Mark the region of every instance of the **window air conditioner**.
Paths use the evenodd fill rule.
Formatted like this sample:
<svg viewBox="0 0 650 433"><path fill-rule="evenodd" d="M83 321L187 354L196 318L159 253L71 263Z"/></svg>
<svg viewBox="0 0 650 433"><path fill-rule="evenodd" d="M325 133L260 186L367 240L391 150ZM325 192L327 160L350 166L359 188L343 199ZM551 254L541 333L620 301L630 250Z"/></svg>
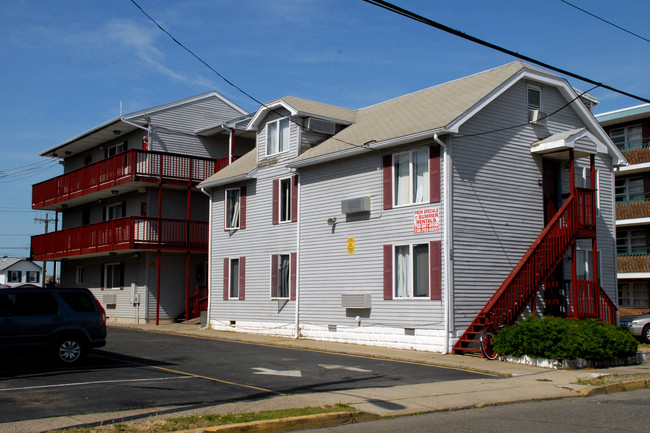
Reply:
<svg viewBox="0 0 650 433"><path fill-rule="evenodd" d="M345 308L362 309L370 309L371 307L372 295L369 293L358 293L356 294L341 294L341 306Z"/></svg>
<svg viewBox="0 0 650 433"><path fill-rule="evenodd" d="M360 197L343 200L341 202L341 213L348 214L364 212L371 212L371 196L364 196Z"/></svg>
<svg viewBox="0 0 650 433"><path fill-rule="evenodd" d="M314 132L332 135L336 133L336 124L331 121L309 117L306 121L305 127L309 130Z"/></svg>

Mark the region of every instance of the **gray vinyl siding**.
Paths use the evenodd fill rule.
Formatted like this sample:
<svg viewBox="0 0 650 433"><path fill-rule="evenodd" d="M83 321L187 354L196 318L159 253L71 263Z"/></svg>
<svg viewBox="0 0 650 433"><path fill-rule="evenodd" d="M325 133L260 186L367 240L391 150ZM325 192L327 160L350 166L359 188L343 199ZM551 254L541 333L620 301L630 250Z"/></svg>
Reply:
<svg viewBox="0 0 650 433"><path fill-rule="evenodd" d="M206 146L202 143L203 139L193 135L195 131L227 121L240 116L241 113L219 99L215 97L201 100L157 112L151 113L152 135L152 141L151 150L214 158L227 156L227 141L227 137L219 139L221 146ZM225 155L222 147L226 147Z"/></svg>
<svg viewBox="0 0 650 433"><path fill-rule="evenodd" d="M494 293L543 229L542 157L530 154L530 144L558 132L585 126L570 106L547 118L545 126L527 125L526 82L518 82L461 127L459 136L452 139L453 177L453 252L454 298L453 329L462 332ZM607 220L599 221L599 245L610 250L613 240L613 226L612 209L601 213ZM555 89L542 86L542 109L550 114L567 103ZM603 187L601 203L611 199L612 183L606 180L612 174L608 156L598 157ZM611 270L616 260L607 260L603 255L604 268ZM611 293L613 281L610 277L605 283L607 291ZM563 180L563 190L568 192L568 180ZM579 160L578 164L589 164L587 158ZM522 126L497 131L514 125Z"/></svg>
<svg viewBox="0 0 650 433"><path fill-rule="evenodd" d="M302 187L300 257L300 310L303 324L349 327L357 326L356 315L362 315L362 326L377 326L399 328L443 329L443 315L442 302L428 299L383 299L383 246L387 244L396 245L419 244L442 240L442 231L426 233L414 233L414 210L436 207L443 213L442 203L429 203L383 210L382 167L382 152L373 152L351 159L347 159L301 170ZM370 293L372 297L372 309L363 311L347 310L341 306L341 295L346 293ZM370 195L372 209L370 213L345 215L341 213L341 200ZM393 150L398 151L421 148L434 143L422 142ZM347 238L355 239L355 254L347 254ZM337 223L333 229L327 223L327 218L336 217ZM392 149L383 153L392 153Z"/></svg>

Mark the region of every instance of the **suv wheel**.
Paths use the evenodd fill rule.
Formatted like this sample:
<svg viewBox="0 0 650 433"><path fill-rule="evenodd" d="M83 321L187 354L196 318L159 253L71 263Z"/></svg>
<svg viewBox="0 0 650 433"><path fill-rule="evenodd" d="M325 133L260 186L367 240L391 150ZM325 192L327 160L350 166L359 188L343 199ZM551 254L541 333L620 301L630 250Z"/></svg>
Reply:
<svg viewBox="0 0 650 433"><path fill-rule="evenodd" d="M58 339L54 347L54 353L58 361L65 364L72 364L80 360L84 353L84 347L80 338L76 336L72 335Z"/></svg>
<svg viewBox="0 0 650 433"><path fill-rule="evenodd" d="M643 330L642 333L642 340L646 343L650 344L650 325L646 325Z"/></svg>

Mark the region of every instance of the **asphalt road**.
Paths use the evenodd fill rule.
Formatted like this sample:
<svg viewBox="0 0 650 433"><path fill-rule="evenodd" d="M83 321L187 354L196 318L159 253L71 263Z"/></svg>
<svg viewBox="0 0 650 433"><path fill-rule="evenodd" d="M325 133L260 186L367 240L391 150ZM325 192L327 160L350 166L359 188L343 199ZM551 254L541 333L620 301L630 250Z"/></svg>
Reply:
<svg viewBox="0 0 650 433"><path fill-rule="evenodd" d="M160 406L180 406L184 409L246 399L262 398L277 394L289 394L448 381L487 377L479 373L401 362L312 351L162 334L110 327L106 346L93 352L78 368L54 367L49 359L40 355L9 357L3 354L0 364L0 423L83 413L95 413Z"/></svg>
<svg viewBox="0 0 650 433"><path fill-rule="evenodd" d="M590 433L634 432L643 433L647 432L650 424L650 388L641 390L600 395L586 398L573 398L545 401L537 401L500 406L479 408L459 411L439 412L421 415L382 420L315 430L303 430L304 433L384 433L407 432L411 433L506 432L546 433L551 432Z"/></svg>

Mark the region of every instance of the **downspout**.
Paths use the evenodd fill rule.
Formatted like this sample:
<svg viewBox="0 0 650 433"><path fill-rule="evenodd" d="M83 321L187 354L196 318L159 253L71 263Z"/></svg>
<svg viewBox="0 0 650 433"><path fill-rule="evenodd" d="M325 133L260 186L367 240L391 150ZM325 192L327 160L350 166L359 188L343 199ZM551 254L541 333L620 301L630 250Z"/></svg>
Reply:
<svg viewBox="0 0 650 433"><path fill-rule="evenodd" d="M297 211L296 257L296 289L295 312L295 338L300 339L299 305L300 307L300 265L299 267L300 259L300 236L301 214L301 176L296 172L298 190Z"/></svg>
<svg viewBox="0 0 650 433"><path fill-rule="evenodd" d="M211 229L213 226L213 211L212 194L207 192L204 188L200 188L200 191L204 194L209 197L209 213L208 246L208 268L207 272L208 298L208 303L206 315L206 328L210 328L210 324L211 298L211 290L212 281L211 277L212 273L212 243L210 239L211 237Z"/></svg>
<svg viewBox="0 0 650 433"><path fill-rule="evenodd" d="M444 333L443 354L449 353L450 326L451 316L451 293L453 289L453 272L451 263L453 251L451 243L452 216L451 197L451 174L452 170L451 147L451 143L446 144L439 138L438 134L434 134L434 141L440 145L444 152L443 157L444 198L443 201L443 232L444 254L445 293L444 298L445 307L444 314Z"/></svg>

